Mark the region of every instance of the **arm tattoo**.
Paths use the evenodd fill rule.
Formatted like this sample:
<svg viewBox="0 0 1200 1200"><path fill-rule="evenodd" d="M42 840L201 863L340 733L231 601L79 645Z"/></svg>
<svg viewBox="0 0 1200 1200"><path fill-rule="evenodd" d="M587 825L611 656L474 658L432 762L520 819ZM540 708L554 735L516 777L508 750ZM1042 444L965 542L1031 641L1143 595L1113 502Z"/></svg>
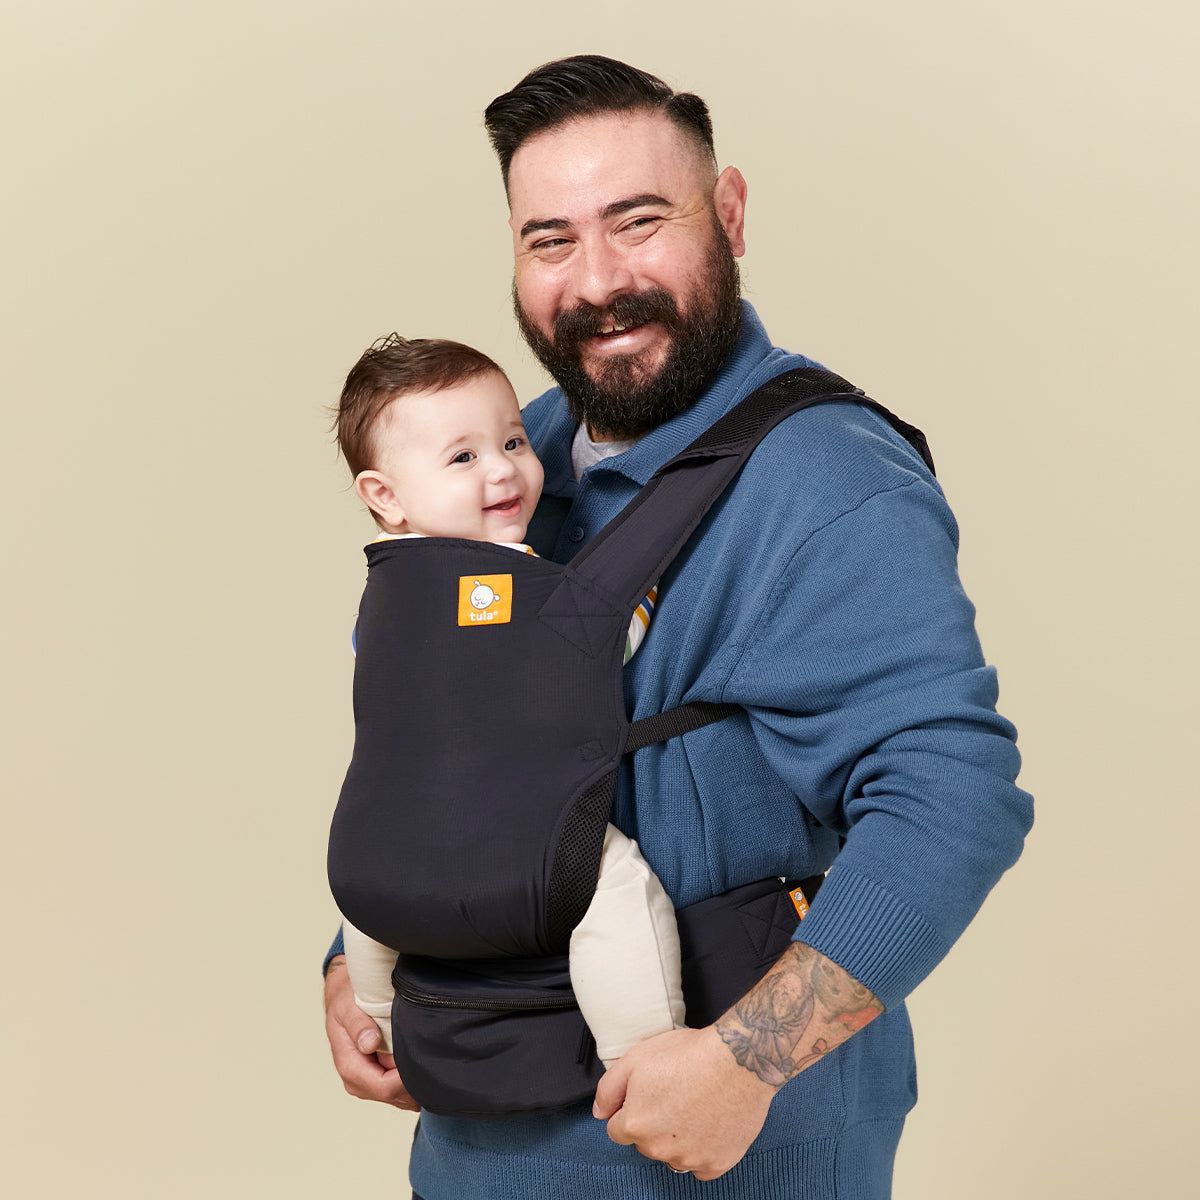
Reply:
<svg viewBox="0 0 1200 1200"><path fill-rule="evenodd" d="M812 1064L884 1010L871 992L814 949L795 942L754 988L715 1024L715 1028L739 1064L776 1088Z"/></svg>
<svg viewBox="0 0 1200 1200"><path fill-rule="evenodd" d="M740 1065L778 1088L800 1069L791 1055L811 1021L814 1009L814 998L811 991L805 996L797 994L792 981L785 972L772 972L734 1007L732 1021L728 1013L718 1021L716 1028Z"/></svg>

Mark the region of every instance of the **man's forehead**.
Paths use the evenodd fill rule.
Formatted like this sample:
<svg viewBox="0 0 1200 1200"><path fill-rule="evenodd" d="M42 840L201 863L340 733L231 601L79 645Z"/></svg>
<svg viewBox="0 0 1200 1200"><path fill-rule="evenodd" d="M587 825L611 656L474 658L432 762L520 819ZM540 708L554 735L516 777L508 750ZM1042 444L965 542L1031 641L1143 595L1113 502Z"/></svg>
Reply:
<svg viewBox="0 0 1200 1200"><path fill-rule="evenodd" d="M569 215L548 210L564 206L586 206L592 216L629 196L658 195L673 200L682 199L682 195L710 185L716 174L708 157L685 131L659 112L623 112L576 118L530 137L514 152L509 175L509 200L514 216L552 218Z"/></svg>

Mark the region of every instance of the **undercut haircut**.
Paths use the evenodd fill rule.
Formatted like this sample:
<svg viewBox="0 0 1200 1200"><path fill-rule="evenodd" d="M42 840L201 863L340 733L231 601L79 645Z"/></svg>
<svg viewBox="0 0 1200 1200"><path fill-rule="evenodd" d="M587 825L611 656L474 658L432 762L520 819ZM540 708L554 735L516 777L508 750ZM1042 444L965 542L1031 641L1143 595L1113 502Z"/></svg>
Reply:
<svg viewBox="0 0 1200 1200"><path fill-rule="evenodd" d="M339 449L353 477L373 467L376 449L374 434L379 419L389 404L398 397L410 393L438 391L454 387L489 371L504 376L504 372L491 358L470 346L443 339L407 339L393 333L378 340L363 354L347 376L333 422Z"/></svg>
<svg viewBox="0 0 1200 1200"><path fill-rule="evenodd" d="M543 64L526 75L512 90L494 99L485 111L485 127L499 160L506 192L512 156L527 139L570 121L610 113L662 112L716 165L713 131L707 104L693 93L677 93L661 79L614 59L596 55L578 55Z"/></svg>

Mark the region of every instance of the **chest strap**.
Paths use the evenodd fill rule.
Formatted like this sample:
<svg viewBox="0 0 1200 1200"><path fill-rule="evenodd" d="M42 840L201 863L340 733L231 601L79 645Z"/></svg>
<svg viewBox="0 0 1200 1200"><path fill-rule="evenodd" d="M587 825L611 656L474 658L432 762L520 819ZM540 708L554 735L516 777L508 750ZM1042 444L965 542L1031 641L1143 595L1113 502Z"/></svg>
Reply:
<svg viewBox="0 0 1200 1200"><path fill-rule="evenodd" d="M623 753L628 754L652 744L685 734L743 711L740 705L728 703L692 702L631 722Z"/></svg>

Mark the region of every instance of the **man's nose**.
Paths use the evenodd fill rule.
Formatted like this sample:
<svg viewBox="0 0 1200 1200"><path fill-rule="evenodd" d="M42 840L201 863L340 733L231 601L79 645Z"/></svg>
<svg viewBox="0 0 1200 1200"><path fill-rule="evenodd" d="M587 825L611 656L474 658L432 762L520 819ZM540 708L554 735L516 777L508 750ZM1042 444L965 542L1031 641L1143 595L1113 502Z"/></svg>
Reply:
<svg viewBox="0 0 1200 1200"><path fill-rule="evenodd" d="M634 277L622 251L610 243L607 238L600 237L581 244L575 260L575 276L573 281L576 300L600 308L606 307L616 296L634 290Z"/></svg>

